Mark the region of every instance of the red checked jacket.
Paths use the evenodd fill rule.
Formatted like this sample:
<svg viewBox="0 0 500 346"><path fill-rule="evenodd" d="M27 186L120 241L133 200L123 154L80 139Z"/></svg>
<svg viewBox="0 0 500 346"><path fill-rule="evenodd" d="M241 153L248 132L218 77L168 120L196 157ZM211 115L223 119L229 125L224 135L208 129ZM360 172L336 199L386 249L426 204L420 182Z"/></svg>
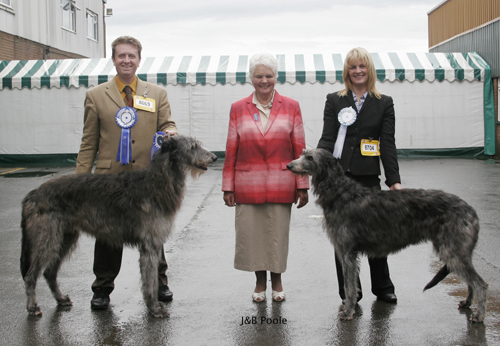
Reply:
<svg viewBox="0 0 500 346"><path fill-rule="evenodd" d="M245 204L280 203L294 203L297 189L309 189L309 177L299 177L292 174L286 167L288 163L300 156L305 146L305 138L301 113L298 101L282 96L275 92L273 104L265 132L263 130L259 112L253 102L253 94L233 104L231 108L225 160L223 171L222 191L231 191L235 193L235 202Z"/></svg>

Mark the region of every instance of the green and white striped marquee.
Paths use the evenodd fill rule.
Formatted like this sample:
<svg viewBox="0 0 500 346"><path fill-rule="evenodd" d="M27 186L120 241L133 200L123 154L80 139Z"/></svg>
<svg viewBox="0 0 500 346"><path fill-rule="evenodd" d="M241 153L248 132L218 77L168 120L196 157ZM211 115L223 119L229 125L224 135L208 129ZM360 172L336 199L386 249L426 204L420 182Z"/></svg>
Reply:
<svg viewBox="0 0 500 346"><path fill-rule="evenodd" d="M32 60L0 61L0 90L4 89L81 87L91 87L107 81L114 77L116 72L111 58L96 59ZM490 66L476 53L372 53L379 81L421 81L471 81L476 80L484 82ZM184 56L144 57L137 72L139 78L156 84L173 85L199 84L204 85L249 83L247 76L249 55L225 55L221 56ZM279 66L278 83L343 83L342 72L345 54L292 54L290 55L276 55Z"/></svg>

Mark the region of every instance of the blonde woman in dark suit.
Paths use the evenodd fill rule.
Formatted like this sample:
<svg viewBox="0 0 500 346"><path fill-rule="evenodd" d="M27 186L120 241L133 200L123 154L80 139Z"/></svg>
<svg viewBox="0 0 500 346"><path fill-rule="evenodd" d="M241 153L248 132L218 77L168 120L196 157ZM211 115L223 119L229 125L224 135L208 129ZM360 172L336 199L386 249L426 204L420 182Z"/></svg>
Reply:
<svg viewBox="0 0 500 346"><path fill-rule="evenodd" d="M376 72L373 61L369 53L363 48L354 48L348 53L344 62L343 75L345 88L339 92L328 94L324 112L324 125L322 135L317 147L329 150L338 159L347 176L370 188L381 190L380 181L380 161L381 159L386 179L385 183L392 190L401 189L401 183L395 143L395 117L393 101L391 97L380 93L375 86L376 78ZM397 303L394 286L390 278L387 257L382 258L369 258L372 291L378 299L390 303ZM336 263L340 297L345 300L344 283L341 265L336 256ZM358 280L358 302L362 297L361 285Z"/></svg>

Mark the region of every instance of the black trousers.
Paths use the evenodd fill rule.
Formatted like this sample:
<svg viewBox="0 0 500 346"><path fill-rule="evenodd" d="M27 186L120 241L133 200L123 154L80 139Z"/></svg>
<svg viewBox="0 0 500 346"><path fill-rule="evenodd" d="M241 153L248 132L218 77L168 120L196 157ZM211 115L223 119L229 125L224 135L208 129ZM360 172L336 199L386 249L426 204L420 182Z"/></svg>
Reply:
<svg viewBox="0 0 500 346"><path fill-rule="evenodd" d="M96 241L95 245L93 270L96 278L92 285L92 290L103 289L109 294L114 290L114 280L117 276L121 267L123 248L119 248L119 249L111 247L104 243ZM168 266L165 258L163 245L160 253L162 253L158 267L158 275L159 287L168 285L168 281L166 273Z"/></svg>
<svg viewBox="0 0 500 346"><path fill-rule="evenodd" d="M368 258L370 269L372 292L374 295L378 296L386 294L395 294L395 289L391 280L386 256L381 258ZM347 172L345 175L355 180L365 186L377 190L381 190L379 177L371 175L367 176L356 176ZM344 280L342 267L341 263L335 254L335 259L338 283L339 287L339 294L341 299L345 299ZM360 281L358 276L358 298L362 298L362 290Z"/></svg>

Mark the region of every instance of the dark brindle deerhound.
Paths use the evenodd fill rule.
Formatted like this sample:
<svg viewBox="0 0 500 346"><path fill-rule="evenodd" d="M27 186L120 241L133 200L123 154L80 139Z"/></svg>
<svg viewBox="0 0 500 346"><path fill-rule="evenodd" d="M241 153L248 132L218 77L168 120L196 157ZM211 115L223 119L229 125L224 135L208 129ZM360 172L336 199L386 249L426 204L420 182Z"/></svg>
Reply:
<svg viewBox="0 0 500 346"><path fill-rule="evenodd" d="M457 196L436 190L406 189L395 191L385 191L377 192L365 187L345 176L342 169L332 154L322 149L306 150L300 158L289 163L287 167L295 174L312 176L312 183L318 204L322 207L324 214L324 227L342 264L346 296L345 304L341 309L340 318L349 320L353 318L356 301L356 285L359 269L357 254L362 253L374 257L383 257L414 244L431 241L436 253L444 265L424 290L432 287L442 280L449 272L454 272L468 284L468 293L466 299L460 302L459 308L470 307L475 293L478 305L477 313L470 319L475 322L482 322L485 316L487 283L478 275L472 263L472 254L478 238L479 222L475 210Z"/></svg>
<svg viewBox="0 0 500 346"><path fill-rule="evenodd" d="M124 245L136 246L140 253L139 261L142 280L142 289L145 302L150 312L156 317L167 317L168 313L165 306L158 301L158 287L157 270L162 246L171 232L175 214L180 207L184 194L187 172L191 171L193 177L202 174L217 157L202 147L201 143L188 137L176 136L164 142L149 166L141 170L114 174L105 174L97 175L89 174L67 175L50 180L28 194L23 200L21 269L27 296L27 309L30 315L42 315L37 302L35 291L37 280L42 270L45 278L55 298L59 305L72 305L69 296L61 294L57 281L57 274L63 260L75 249L81 230L112 246L120 247Z"/></svg>

